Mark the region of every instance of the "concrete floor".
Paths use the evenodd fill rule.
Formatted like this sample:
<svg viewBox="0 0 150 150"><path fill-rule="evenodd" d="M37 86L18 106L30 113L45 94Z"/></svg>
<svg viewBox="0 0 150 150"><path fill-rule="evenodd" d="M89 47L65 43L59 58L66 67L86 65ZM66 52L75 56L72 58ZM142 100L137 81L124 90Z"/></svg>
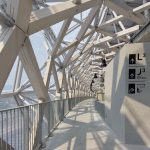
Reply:
<svg viewBox="0 0 150 150"><path fill-rule="evenodd" d="M68 114L64 120L58 127L53 134L54 136L48 139L46 143L46 148L42 149L43 150L150 150L150 148L146 148L141 146L127 145L122 144L113 132L105 123L99 115L95 110L94 107L94 103L92 99L83 102L79 104Z"/></svg>

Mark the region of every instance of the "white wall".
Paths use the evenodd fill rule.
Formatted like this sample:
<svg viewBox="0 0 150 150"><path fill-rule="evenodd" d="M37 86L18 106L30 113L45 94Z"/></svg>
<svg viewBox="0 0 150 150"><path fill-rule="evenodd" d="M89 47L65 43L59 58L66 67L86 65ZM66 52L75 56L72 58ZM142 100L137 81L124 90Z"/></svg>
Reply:
<svg viewBox="0 0 150 150"><path fill-rule="evenodd" d="M105 84L105 102L106 110L105 114L106 118L106 121L114 131L122 140L124 142L128 144L150 145L150 43L140 43L136 44L131 44L125 45L119 53L110 64L106 67ZM138 74L141 68L145 67L146 72L142 74L148 79L128 79L128 72L129 68L132 69L136 69L136 74ZM128 94L128 83L135 83L137 89L137 84L146 84L141 93L134 92L136 94ZM129 66L129 54L136 54L136 58L139 55L141 59L142 53L146 53L146 58L143 58L143 60L137 60L136 64Z"/></svg>
<svg viewBox="0 0 150 150"><path fill-rule="evenodd" d="M111 62L107 67L106 69L105 80L105 95L106 117L106 121L118 136L124 141L124 110L123 112L124 108L125 84L126 83L125 79L125 66L126 66L124 61L125 57L125 50L123 50L119 52L119 53Z"/></svg>

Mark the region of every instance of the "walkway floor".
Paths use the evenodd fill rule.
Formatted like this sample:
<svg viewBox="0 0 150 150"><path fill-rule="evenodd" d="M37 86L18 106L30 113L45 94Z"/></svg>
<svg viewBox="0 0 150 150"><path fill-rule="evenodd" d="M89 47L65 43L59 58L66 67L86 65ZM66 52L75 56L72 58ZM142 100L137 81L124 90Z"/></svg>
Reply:
<svg viewBox="0 0 150 150"><path fill-rule="evenodd" d="M64 120L58 127L53 134L54 134L54 136L48 139L47 144L46 142L47 147L41 150L150 150L143 147L136 146L130 145L124 145L120 142L112 131L105 123L99 115L95 110L94 107L94 103L92 99L79 103L69 114L68 114Z"/></svg>

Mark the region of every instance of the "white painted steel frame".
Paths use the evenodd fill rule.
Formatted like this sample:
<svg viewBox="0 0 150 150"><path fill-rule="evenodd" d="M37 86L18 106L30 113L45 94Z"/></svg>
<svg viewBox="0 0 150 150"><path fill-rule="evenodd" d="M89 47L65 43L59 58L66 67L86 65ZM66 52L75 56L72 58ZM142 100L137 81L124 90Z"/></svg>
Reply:
<svg viewBox="0 0 150 150"><path fill-rule="evenodd" d="M0 87L1 97L14 96L17 101L19 100L19 95L30 87L32 87L38 100L37 102L54 100L55 99L72 98L75 96L92 96L95 94L90 91L90 86L94 73L99 74L101 70L105 70L101 66L101 58L105 58L107 63L111 61L121 47L128 43L132 35L138 31L144 25L148 22L148 11L150 8L150 2L144 3L137 7L133 8L129 6L122 0L78 0L68 1L58 4L52 6L45 1L19 0L14 0L5 2L7 3L6 11L0 14L1 31L0 34ZM39 68L38 63L33 50L29 36L42 30L43 31L43 35L48 46L48 56L41 68ZM7 93L2 92L3 89L8 77L17 57L18 57L18 67L17 67L14 81L14 85L11 93ZM51 26L60 22L64 21L57 37ZM65 41L65 36L72 34L77 29L79 29L76 38L71 41ZM24 83L20 83L23 76L23 68L25 71L29 80ZM53 99L50 99L51 95L55 95ZM44 70L44 76L41 72ZM84 13L86 17L82 17ZM80 14L80 18L76 16ZM73 22L74 26L70 26ZM55 90L55 94L51 92ZM95 86L93 89L97 89Z"/></svg>

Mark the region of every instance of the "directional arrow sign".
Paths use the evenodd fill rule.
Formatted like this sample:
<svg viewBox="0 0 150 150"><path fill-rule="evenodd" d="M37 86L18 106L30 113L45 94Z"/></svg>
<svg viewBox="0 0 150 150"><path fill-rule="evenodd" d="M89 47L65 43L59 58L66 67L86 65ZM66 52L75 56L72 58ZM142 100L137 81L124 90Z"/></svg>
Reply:
<svg viewBox="0 0 150 150"><path fill-rule="evenodd" d="M134 64L135 60L132 58L130 61L130 63Z"/></svg>
<svg viewBox="0 0 150 150"><path fill-rule="evenodd" d="M130 93L134 92L136 90L132 88L130 89Z"/></svg>
<svg viewBox="0 0 150 150"><path fill-rule="evenodd" d="M136 64L136 54L129 54L129 64Z"/></svg>
<svg viewBox="0 0 150 150"><path fill-rule="evenodd" d="M128 87L128 93L131 94L135 94L135 84L129 84Z"/></svg>

